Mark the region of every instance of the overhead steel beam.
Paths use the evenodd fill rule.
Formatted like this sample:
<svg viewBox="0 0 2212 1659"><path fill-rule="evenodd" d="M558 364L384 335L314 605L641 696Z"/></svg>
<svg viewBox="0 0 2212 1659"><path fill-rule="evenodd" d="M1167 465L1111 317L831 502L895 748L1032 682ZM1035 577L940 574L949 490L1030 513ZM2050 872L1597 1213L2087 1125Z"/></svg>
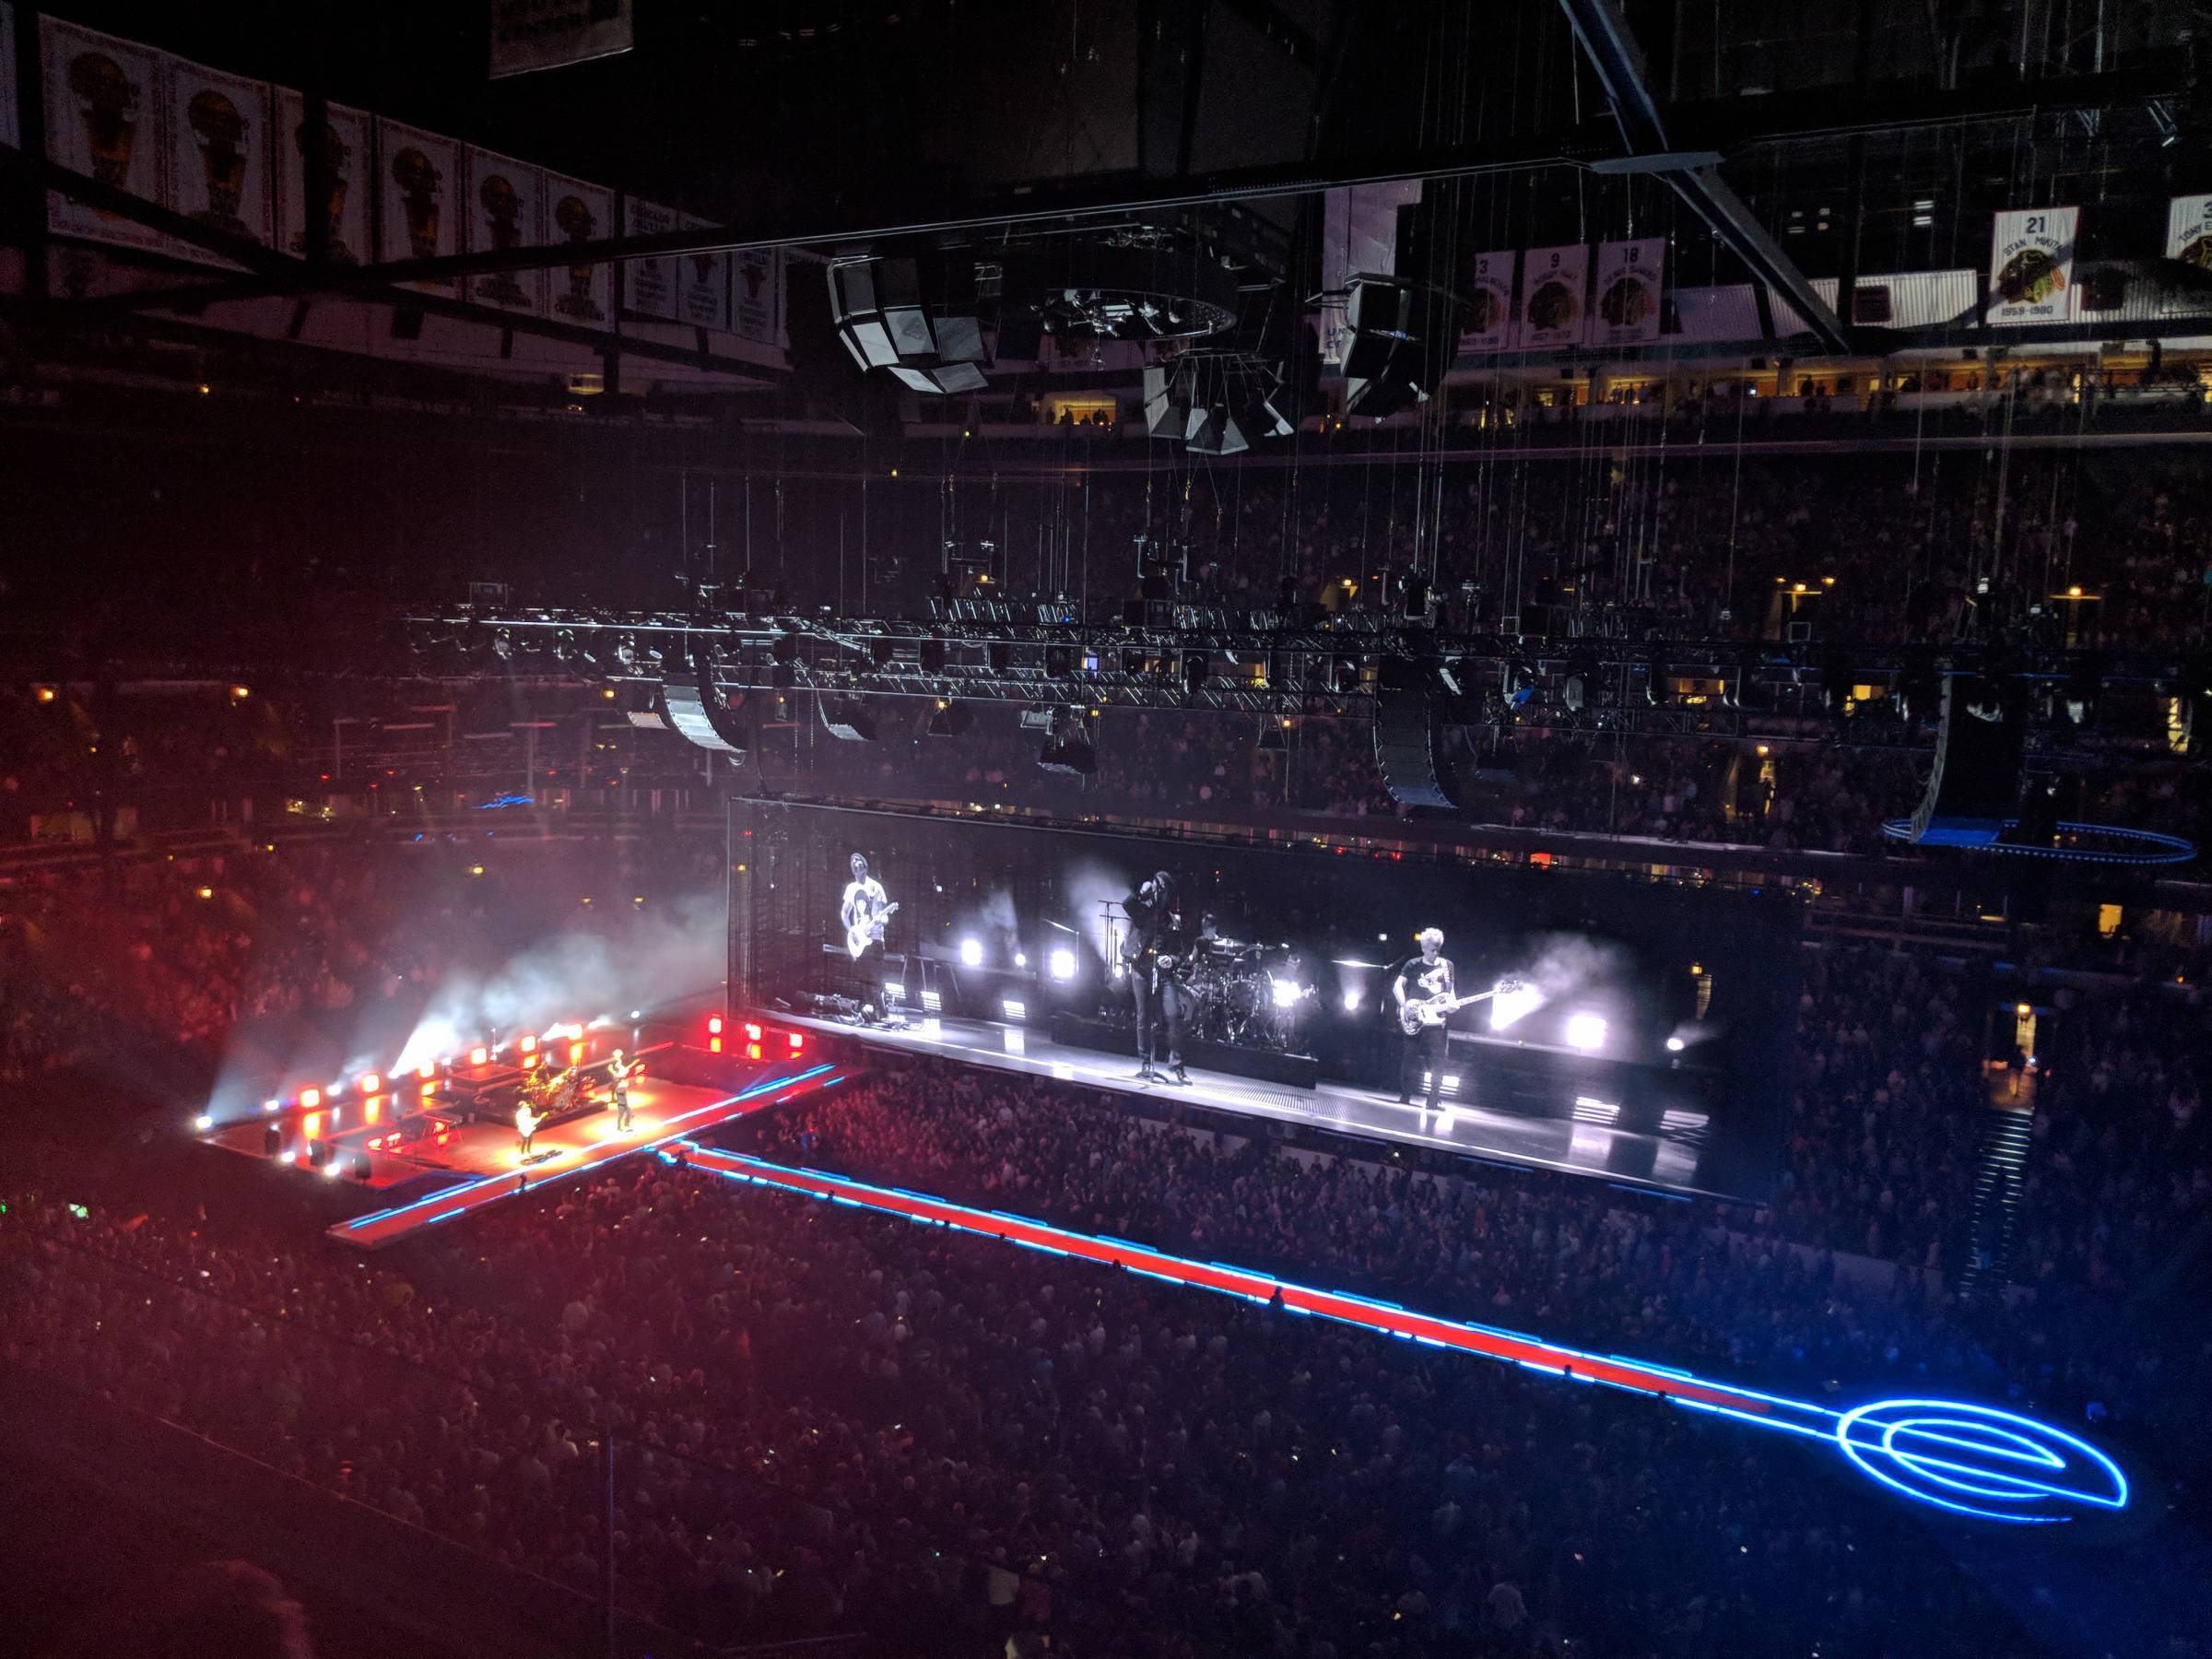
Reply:
<svg viewBox="0 0 2212 1659"><path fill-rule="evenodd" d="M1713 165L1668 169L1661 175L1720 241L1731 249L1757 278L1783 295L1828 351L1843 354L1852 348L1844 324ZM1589 62L1604 88L1626 148L1631 156L1665 157L1670 151L1663 113L1645 70L1641 53L1617 0L1561 0L1561 5Z"/></svg>

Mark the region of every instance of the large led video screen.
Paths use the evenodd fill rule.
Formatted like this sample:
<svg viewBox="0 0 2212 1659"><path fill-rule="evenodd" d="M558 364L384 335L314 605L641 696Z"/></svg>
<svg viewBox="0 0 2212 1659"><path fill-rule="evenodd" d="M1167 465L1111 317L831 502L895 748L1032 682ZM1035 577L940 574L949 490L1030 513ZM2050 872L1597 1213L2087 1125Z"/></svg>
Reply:
<svg viewBox="0 0 2212 1659"><path fill-rule="evenodd" d="M1012 1023L1066 1043L1131 1050L1135 977L1165 983L1159 961L1173 963L1184 1046L1204 1065L1274 1077L1302 1065L1321 1088L1388 1094L1400 1084L1415 1023L1404 1004L1447 1005L1432 1056L1455 1094L1494 1109L1647 1131L1691 1145L1696 1189L1763 1195L1778 1174L1791 1030L1796 1011L1801 900L1788 893L1406 852L1144 836L973 815L927 815L740 799L731 804L731 990L735 1006L910 1030L921 1020ZM1448 984L1425 963L1420 934L1443 935L1427 955L1450 963ZM1416 1105L1431 1065L1423 1060L1409 1074Z"/></svg>

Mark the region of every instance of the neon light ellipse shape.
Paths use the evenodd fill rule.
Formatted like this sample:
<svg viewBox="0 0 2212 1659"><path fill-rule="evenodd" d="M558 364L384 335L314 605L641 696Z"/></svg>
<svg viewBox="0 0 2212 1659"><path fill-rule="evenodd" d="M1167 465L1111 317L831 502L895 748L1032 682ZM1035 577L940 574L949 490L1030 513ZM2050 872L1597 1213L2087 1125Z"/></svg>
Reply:
<svg viewBox="0 0 2212 1659"><path fill-rule="evenodd" d="M2128 1482L2115 1463L2093 1445L2035 1419L2003 1410L1955 1401L1897 1399L1868 1403L1841 1415L1834 1431L1842 1453L1865 1475L1917 1500L1974 1518L2018 1524L2049 1524L2067 1522L2087 1512L2121 1510L2128 1501Z"/></svg>

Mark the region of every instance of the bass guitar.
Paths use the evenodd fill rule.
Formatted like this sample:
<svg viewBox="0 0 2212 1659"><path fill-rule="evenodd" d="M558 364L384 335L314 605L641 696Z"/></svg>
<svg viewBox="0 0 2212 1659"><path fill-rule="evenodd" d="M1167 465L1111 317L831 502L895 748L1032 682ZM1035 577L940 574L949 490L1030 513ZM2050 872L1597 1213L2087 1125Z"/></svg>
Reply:
<svg viewBox="0 0 2212 1659"><path fill-rule="evenodd" d="M1525 988L1524 982L1509 977L1501 980L1490 989L1457 997L1443 995L1419 999L1408 999L1399 1005L1398 1019L1403 1032L1408 1037L1418 1035L1425 1029L1441 1024L1454 1012L1463 1007Z"/></svg>

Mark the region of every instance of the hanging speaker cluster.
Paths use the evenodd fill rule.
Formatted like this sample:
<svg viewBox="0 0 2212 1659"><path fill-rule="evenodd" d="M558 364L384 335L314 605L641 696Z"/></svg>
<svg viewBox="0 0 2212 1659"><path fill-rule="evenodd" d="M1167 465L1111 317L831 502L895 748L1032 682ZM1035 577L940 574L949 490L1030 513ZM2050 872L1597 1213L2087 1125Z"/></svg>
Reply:
<svg viewBox="0 0 2212 1659"><path fill-rule="evenodd" d="M1447 360L1447 347L1456 345L1449 298L1431 287L1394 277L1359 276L1352 278L1346 305L1345 413L1379 418L1428 400L1440 381Z"/></svg>
<svg viewBox="0 0 2212 1659"><path fill-rule="evenodd" d="M749 742L734 708L723 698L715 683L712 657L703 651L695 654L692 677L681 679L672 677L663 682L660 700L666 724L697 747L742 758Z"/></svg>
<svg viewBox="0 0 2212 1659"><path fill-rule="evenodd" d="M1384 785L1394 803L1406 806L1449 810L1458 806L1456 782L1441 754L1441 709L1424 665L1406 659L1388 659L1381 665L1376 692L1375 755Z"/></svg>
<svg viewBox="0 0 2212 1659"><path fill-rule="evenodd" d="M2001 677L1953 673L1943 677L1935 764L1924 796L1911 820L1910 841L1929 845L1987 846L1996 841L2007 824L2018 817L2026 734L2026 701L2016 684Z"/></svg>
<svg viewBox="0 0 2212 1659"><path fill-rule="evenodd" d="M946 275L962 269L957 263L934 271L927 284L916 259L866 256L833 262L827 267L832 318L838 338L862 371L885 371L914 392L954 395L982 390L987 383L982 366L987 357L972 266L961 281Z"/></svg>
<svg viewBox="0 0 2212 1659"><path fill-rule="evenodd" d="M1275 405L1283 381L1279 365L1246 356L1190 356L1144 370L1144 404L1147 435L1183 442L1192 453L1224 456L1243 453L1258 439L1288 437L1294 428Z"/></svg>

